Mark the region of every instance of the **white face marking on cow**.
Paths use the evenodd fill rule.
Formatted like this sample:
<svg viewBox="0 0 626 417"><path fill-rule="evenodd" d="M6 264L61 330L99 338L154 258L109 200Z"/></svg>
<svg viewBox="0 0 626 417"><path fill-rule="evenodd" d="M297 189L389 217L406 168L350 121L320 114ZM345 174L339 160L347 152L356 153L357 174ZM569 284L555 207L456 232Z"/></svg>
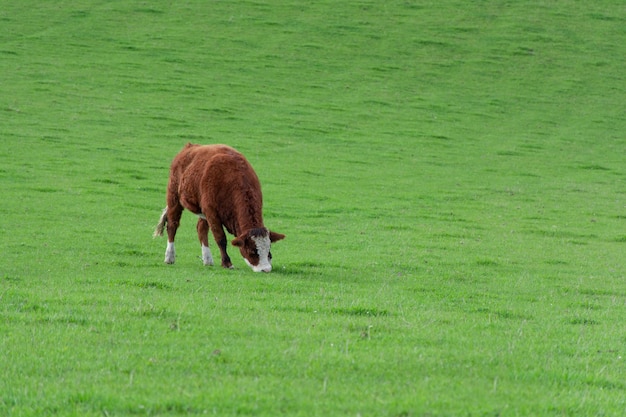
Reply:
<svg viewBox="0 0 626 417"><path fill-rule="evenodd" d="M175 261L175 251L174 242L169 242L168 240L167 248L165 254L165 258L164 262L168 264L173 264Z"/></svg>
<svg viewBox="0 0 626 417"><path fill-rule="evenodd" d="M269 236L254 236L250 238L255 242L257 248L257 252L259 257L259 261L258 265L252 265L248 260L244 258L247 264L252 268L254 272L269 272L272 270L271 261L269 258L270 246L271 244Z"/></svg>

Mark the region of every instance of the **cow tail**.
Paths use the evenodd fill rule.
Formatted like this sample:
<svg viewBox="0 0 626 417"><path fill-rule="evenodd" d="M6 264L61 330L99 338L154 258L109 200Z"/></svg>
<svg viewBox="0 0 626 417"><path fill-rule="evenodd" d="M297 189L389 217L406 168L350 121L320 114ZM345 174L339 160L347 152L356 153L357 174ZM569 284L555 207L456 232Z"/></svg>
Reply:
<svg viewBox="0 0 626 417"><path fill-rule="evenodd" d="M162 214L153 234L153 238L154 237L162 236L163 234L164 229L167 223L167 213L168 207L166 206L162 213Z"/></svg>

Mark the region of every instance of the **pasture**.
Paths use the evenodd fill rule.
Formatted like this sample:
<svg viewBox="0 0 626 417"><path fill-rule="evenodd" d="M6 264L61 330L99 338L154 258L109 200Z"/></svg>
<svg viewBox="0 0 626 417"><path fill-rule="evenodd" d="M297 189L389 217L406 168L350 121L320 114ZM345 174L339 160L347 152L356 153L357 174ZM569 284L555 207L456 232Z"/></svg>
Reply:
<svg viewBox="0 0 626 417"><path fill-rule="evenodd" d="M131 1L0 2L0 416L235 416L622 416L626 410L626 93L626 10L621 1L498 2L336 1L147 2ZM176 265L163 264L166 240L151 237L164 203L170 161L186 142L229 144L242 152L253 165L263 185L265 225L288 236L272 247L274 270L269 274L253 274L234 247L228 248L236 270L202 266L193 215L184 212L178 235Z"/></svg>

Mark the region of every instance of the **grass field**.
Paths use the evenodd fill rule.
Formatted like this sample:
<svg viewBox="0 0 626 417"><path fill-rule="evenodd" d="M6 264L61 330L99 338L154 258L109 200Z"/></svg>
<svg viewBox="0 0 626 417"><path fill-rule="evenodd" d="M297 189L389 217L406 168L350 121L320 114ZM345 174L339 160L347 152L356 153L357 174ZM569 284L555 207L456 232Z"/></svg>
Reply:
<svg viewBox="0 0 626 417"><path fill-rule="evenodd" d="M626 411L626 39L626 11L622 1L357 1L251 1L229 2L102 1L0 2L0 416L252 415L257 416L622 416ZM184 214L177 240L177 264L162 264L166 241L151 236L164 204L169 162L187 141L230 144L248 156L263 183L266 225L288 237L273 246L274 272L254 275L234 248L230 250L236 270L202 266L193 215Z"/></svg>

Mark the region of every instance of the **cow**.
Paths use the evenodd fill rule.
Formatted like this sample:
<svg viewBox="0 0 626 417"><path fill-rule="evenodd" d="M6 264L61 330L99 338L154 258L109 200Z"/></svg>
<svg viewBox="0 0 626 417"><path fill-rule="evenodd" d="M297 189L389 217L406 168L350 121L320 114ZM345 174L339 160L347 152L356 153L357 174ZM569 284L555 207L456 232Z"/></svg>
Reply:
<svg viewBox="0 0 626 417"><path fill-rule="evenodd" d="M262 194L259 180L251 165L243 155L228 145L201 145L188 143L174 158L171 167L167 189L166 204L153 236L162 236L164 228L167 228L168 241L165 256L165 263L173 264L175 260L174 240L183 210L186 209L198 216L197 230L202 252L203 265L213 265L213 259L208 244L208 233L210 229L220 250L222 267L232 269L233 265L227 253L227 239L224 228L235 237L231 243L239 249L245 261L254 272L270 272L272 268L270 247L271 243L285 238L285 235L271 231L264 226L262 214Z"/></svg>

